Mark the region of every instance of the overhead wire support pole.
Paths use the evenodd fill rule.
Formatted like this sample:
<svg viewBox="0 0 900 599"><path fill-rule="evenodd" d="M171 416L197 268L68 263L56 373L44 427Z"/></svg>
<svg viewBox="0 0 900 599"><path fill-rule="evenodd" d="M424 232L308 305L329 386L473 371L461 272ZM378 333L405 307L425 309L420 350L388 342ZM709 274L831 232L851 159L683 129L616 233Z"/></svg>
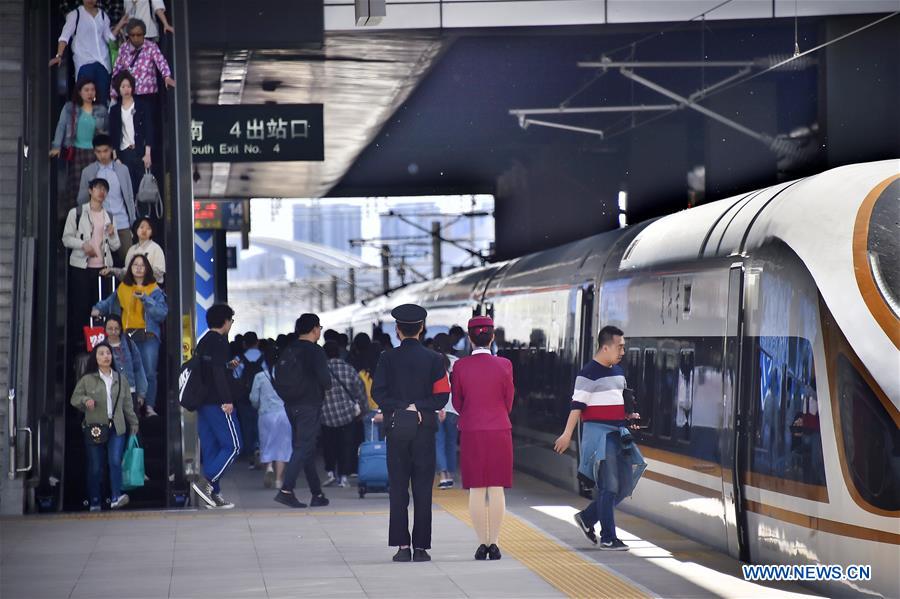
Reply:
<svg viewBox="0 0 900 599"><path fill-rule="evenodd" d="M737 68L758 66L756 62L752 61L608 61L602 60L600 61L582 61L577 63L577 67L584 68L602 69L611 68L698 68L702 67L709 68Z"/></svg>
<svg viewBox="0 0 900 599"><path fill-rule="evenodd" d="M680 95L662 86L637 75L633 71L623 68L620 71L622 75L652 90L678 102L687 107L759 141L769 146L774 139L766 134L757 132L742 125L694 102L688 98Z"/></svg>
<svg viewBox="0 0 900 599"><path fill-rule="evenodd" d="M528 109L512 109L507 112L511 115L516 116L542 115L565 114L582 114L605 113L628 112L647 112L673 110L678 108L678 104L659 104L657 105L635 105L613 106L575 107L538 108Z"/></svg>
<svg viewBox="0 0 900 599"><path fill-rule="evenodd" d="M483 266L486 262L486 258L479 252L465 246L459 243L454 240L445 238L442 235L440 238L442 242L450 243L452 245L481 260ZM395 216L408 225L430 235L432 234L432 230L417 223L407 218L403 215L395 212L392 209L388 214L391 216Z"/></svg>
<svg viewBox="0 0 900 599"><path fill-rule="evenodd" d="M534 125L571 131L596 135L602 138L606 137L603 130L564 124L528 118L520 115L520 126L526 128L530 125Z"/></svg>

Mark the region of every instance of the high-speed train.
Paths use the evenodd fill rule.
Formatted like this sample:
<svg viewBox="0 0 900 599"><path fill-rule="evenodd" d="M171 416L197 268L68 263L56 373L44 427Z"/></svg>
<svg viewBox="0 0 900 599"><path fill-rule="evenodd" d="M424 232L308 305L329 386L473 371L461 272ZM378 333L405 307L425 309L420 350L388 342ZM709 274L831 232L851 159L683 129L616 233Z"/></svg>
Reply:
<svg viewBox="0 0 900 599"><path fill-rule="evenodd" d="M322 314L323 325L353 334L391 329L390 308L411 301L428 308L428 335L465 322L474 314L490 314L495 320L498 353L513 361L517 396L513 413L517 468L565 486L574 486L577 449L558 457L551 444L565 424L575 373L592 355L598 328L611 323L626 332L624 366L629 387L634 388L642 418L638 442L649 465L632 498L621 507L754 564L871 565L871 578L814 584L827 594L900 597L900 218L900 159L841 167L512 260L404 288L394 294Z"/></svg>

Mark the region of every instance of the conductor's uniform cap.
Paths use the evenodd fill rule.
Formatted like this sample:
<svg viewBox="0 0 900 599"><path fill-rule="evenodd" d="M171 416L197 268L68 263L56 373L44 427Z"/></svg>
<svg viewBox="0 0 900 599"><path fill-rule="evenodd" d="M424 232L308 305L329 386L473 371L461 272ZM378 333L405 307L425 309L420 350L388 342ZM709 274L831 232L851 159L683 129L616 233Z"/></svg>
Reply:
<svg viewBox="0 0 900 599"><path fill-rule="evenodd" d="M391 315L398 323L409 324L416 324L424 322L427 316L427 311L421 306L413 304L404 304L394 308L391 313Z"/></svg>

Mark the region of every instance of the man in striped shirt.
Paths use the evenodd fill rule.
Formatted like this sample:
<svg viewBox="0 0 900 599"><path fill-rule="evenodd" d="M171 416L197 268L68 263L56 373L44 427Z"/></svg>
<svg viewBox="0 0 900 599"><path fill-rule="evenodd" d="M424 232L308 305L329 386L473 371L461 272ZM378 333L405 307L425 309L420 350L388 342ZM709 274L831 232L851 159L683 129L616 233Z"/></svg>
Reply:
<svg viewBox="0 0 900 599"><path fill-rule="evenodd" d="M628 425L628 420L641 418L634 408L632 395L628 392L626 401L626 383L623 369L619 364L625 353L624 331L613 326L605 326L599 332L598 343L599 348L591 360L580 371L575 382L570 414L564 431L555 443L554 449L561 454L567 450L576 427L580 419L586 426L598 427L605 436L605 455L601 475L597 476L597 487L593 502L584 510L575 515L575 520L588 540L597 545L594 525L599 522L601 526L600 549L626 551L627 546L616 537L614 514L617 492L616 474L618 470L617 459L622 450L620 429Z"/></svg>

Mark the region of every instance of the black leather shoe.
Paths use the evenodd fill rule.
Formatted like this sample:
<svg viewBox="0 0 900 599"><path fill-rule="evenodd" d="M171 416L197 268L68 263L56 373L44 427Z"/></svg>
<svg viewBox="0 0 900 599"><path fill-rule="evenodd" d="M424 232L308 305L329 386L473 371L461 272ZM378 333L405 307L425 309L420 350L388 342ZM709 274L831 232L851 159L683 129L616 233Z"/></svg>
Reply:
<svg viewBox="0 0 900 599"><path fill-rule="evenodd" d="M491 544L488 548L488 558L491 560L499 560L502 556L498 546L495 544Z"/></svg>
<svg viewBox="0 0 900 599"><path fill-rule="evenodd" d="M413 558L411 559L415 562L424 562L431 561L431 557L425 549L415 549L413 553Z"/></svg>
<svg viewBox="0 0 900 599"><path fill-rule="evenodd" d="M410 562L412 558L412 554L411 549L407 547L398 549L397 553L393 557L393 562Z"/></svg>
<svg viewBox="0 0 900 599"><path fill-rule="evenodd" d="M488 548L486 544L481 544L477 549L474 555L474 559L481 561L486 560L488 555Z"/></svg>

